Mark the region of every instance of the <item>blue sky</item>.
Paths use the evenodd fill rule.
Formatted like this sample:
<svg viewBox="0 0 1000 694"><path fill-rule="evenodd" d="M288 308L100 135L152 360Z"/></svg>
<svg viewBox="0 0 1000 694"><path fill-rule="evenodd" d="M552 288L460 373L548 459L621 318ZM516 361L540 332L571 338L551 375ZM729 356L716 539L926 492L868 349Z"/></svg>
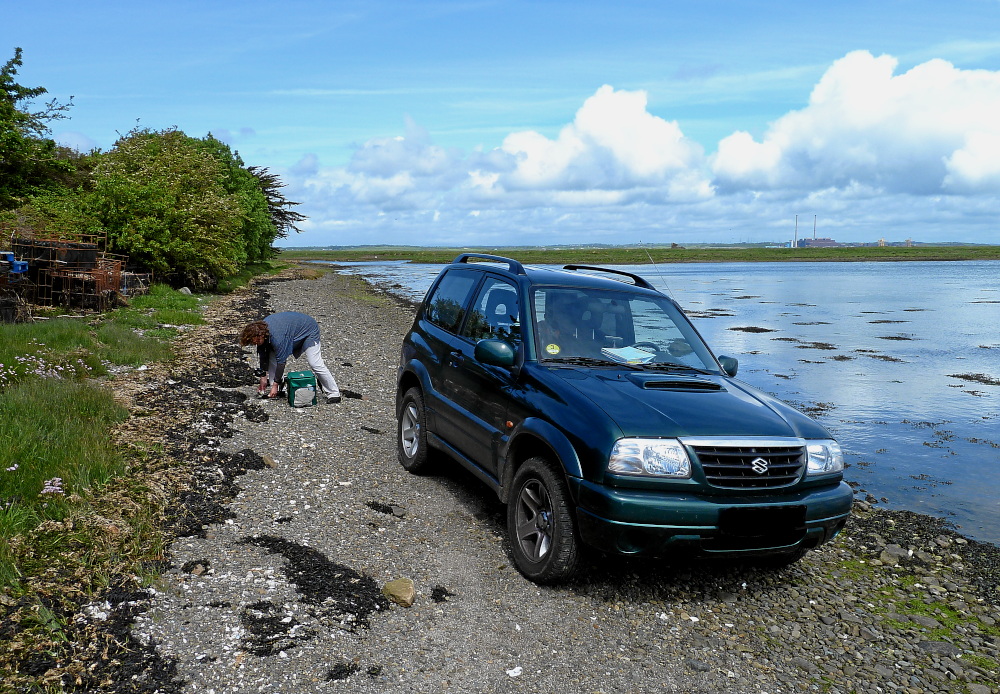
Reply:
<svg viewBox="0 0 1000 694"><path fill-rule="evenodd" d="M21 84L47 87L50 97L73 100L72 119L52 124L56 140L83 150L109 147L133 126L180 129L199 138L210 132L238 150L245 162L277 172L309 221L282 245L343 245L373 243L472 245L776 241L791 239L797 214L801 231L846 241L891 240L1000 242L1000 0L840 2L645 2L335 1L90 2L5 0L0 17L0 60L24 48Z"/></svg>

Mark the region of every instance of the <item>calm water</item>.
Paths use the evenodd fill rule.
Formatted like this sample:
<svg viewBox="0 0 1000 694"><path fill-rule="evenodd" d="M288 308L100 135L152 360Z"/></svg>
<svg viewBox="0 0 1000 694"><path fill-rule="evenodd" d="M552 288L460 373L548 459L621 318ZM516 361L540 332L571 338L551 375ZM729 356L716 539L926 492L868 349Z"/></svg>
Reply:
<svg viewBox="0 0 1000 694"><path fill-rule="evenodd" d="M1000 425L1000 377L1000 262L973 262L676 264L621 267L642 275L674 298L685 308L714 352L739 358L741 379L806 411L830 429L843 444L848 460L847 480L857 484L859 497L875 496L881 505L944 517L966 535L1000 545ZM441 266L398 263L358 263L345 265L343 271L359 274L419 301Z"/></svg>

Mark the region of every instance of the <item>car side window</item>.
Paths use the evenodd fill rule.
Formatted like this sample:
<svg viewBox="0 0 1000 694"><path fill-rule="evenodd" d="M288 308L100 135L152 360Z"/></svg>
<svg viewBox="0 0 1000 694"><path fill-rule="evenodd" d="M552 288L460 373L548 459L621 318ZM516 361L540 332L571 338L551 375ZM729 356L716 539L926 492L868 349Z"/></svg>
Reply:
<svg viewBox="0 0 1000 694"><path fill-rule="evenodd" d="M481 273L458 270L447 271L426 301L425 317L429 321L451 332L456 332L462 322L469 297L479 278Z"/></svg>
<svg viewBox="0 0 1000 694"><path fill-rule="evenodd" d="M499 278L487 277L470 309L469 316L462 331L463 336L475 341L488 338L498 338L506 341L513 346L521 341L521 333L517 287L512 284Z"/></svg>

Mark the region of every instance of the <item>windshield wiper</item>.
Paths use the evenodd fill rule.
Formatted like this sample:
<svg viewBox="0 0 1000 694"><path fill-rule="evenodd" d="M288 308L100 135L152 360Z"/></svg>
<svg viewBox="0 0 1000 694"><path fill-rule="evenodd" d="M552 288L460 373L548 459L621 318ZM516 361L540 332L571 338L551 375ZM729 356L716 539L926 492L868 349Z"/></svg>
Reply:
<svg viewBox="0 0 1000 694"><path fill-rule="evenodd" d="M624 367L633 366L610 360L583 356L569 356L565 357L548 357L541 361L549 364L554 363L572 365L595 366L593 365Z"/></svg>
<svg viewBox="0 0 1000 694"><path fill-rule="evenodd" d="M712 375L713 372L700 368L691 366L684 364L672 362L650 362L642 364L635 365L645 370L678 371L692 371L703 374Z"/></svg>

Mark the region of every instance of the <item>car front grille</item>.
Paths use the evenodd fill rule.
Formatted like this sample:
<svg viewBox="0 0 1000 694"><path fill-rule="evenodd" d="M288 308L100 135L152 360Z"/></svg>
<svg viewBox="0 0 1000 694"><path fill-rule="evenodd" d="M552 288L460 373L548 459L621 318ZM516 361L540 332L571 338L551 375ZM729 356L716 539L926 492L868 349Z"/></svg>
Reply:
<svg viewBox="0 0 1000 694"><path fill-rule="evenodd" d="M715 487L731 489L756 489L782 487L796 483L801 476L805 462L805 449L803 444L797 441L785 442L772 441L762 442L711 442L699 441L688 443L695 454L709 484Z"/></svg>

